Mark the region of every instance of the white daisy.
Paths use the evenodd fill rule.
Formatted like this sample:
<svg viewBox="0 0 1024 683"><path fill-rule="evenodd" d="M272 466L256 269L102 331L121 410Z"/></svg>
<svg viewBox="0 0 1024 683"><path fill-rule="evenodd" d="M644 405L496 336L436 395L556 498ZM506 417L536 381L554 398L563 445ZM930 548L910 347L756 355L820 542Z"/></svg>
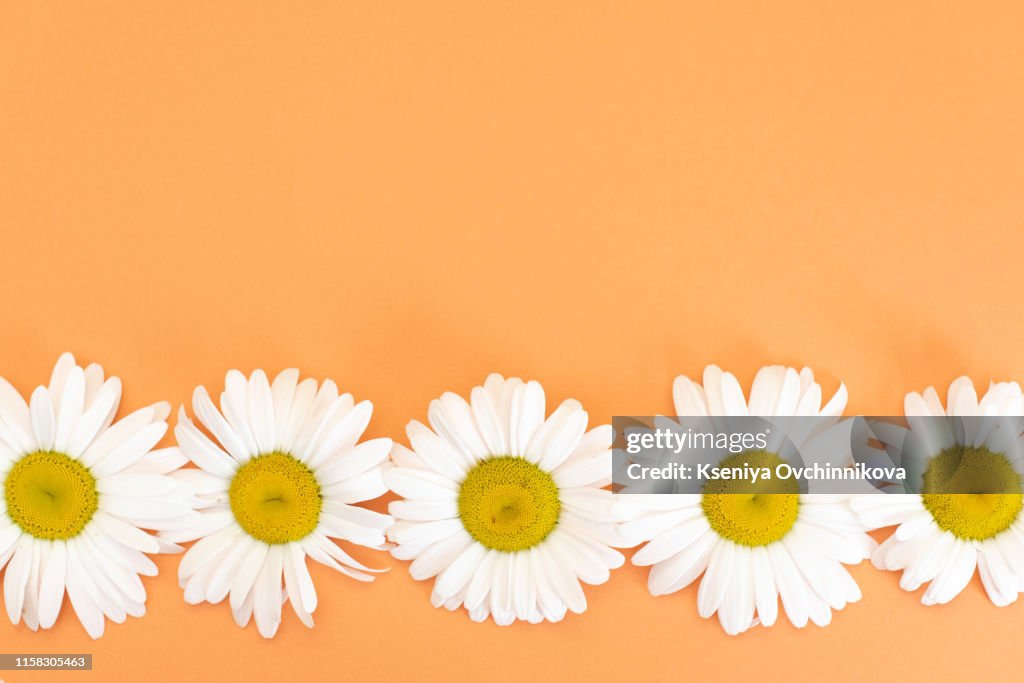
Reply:
<svg viewBox="0 0 1024 683"><path fill-rule="evenodd" d="M193 394L193 410L216 443L193 424L181 409L175 433L181 448L197 467L180 470L174 476L195 486L201 521L185 530L164 536L171 541L199 540L184 555L178 573L187 603L219 603L227 596L236 622L244 628L254 614L260 635L273 638L281 622L281 605L286 598L303 624L311 628L318 598L306 563L306 556L360 581L373 581L370 570L329 539L335 538L372 549L386 549L384 533L393 519L354 504L377 498L388 490L381 476L392 442L384 437L358 443L371 418L372 406L367 400L356 404L350 394L340 395L333 381L300 380L297 369L280 372L271 385L262 369L254 371L248 380L237 370L228 371L218 411L204 387L198 387Z"/></svg>
<svg viewBox="0 0 1024 683"><path fill-rule="evenodd" d="M908 490L921 492L858 496L852 503L863 521L872 528L899 525L894 532L873 554L872 563L880 569L903 571L899 586L911 592L930 582L921 599L927 605L948 603L966 587L977 569L990 600L999 607L1013 603L1024 588L1024 519L1022 512L1020 416L1024 415L1024 396L1017 382L991 384L980 402L971 379L962 376L950 385L945 410L934 387L905 396L904 411L910 426L909 441L922 451L922 465L908 470ZM958 430L947 417L951 416L964 417ZM1009 416L1017 419L1001 420L995 416ZM964 493L965 486L976 493Z"/></svg>
<svg viewBox="0 0 1024 683"><path fill-rule="evenodd" d="M567 610L581 614L587 607L581 583L604 584L611 569L621 566L625 558L609 546L622 545L610 511L614 496L602 487L610 483L612 430L607 424L587 431L588 415L576 400L566 400L545 420L545 394L540 384L490 374L483 386L472 389L470 402L451 392L431 402L428 414L430 428L415 420L406 427L412 450L396 444L391 454L395 464L384 476L391 489L406 499L389 505L397 521L387 534L397 545L391 553L398 559L413 560L409 572L417 581L435 577L431 603L454 610L464 605L473 621L483 621L490 615L502 626L519 619L533 623L562 620Z"/></svg>
<svg viewBox="0 0 1024 683"><path fill-rule="evenodd" d="M52 627L60 611L65 591L78 618L92 639L103 635L106 617L117 623L145 614L146 591L139 575L155 576L157 568L144 553L176 552L182 550L142 530L181 529L197 516L190 507L191 489L166 475L186 462L176 448L152 450L167 431L168 403L156 403L114 422L121 398L121 381L115 377L104 379L103 369L94 363L83 370L67 352L57 361L49 385L36 388L28 404L8 382L0 378L0 475L4 482L4 498L0 506L0 569L5 565L4 599L8 617L16 625L22 618L31 630Z"/></svg>
<svg viewBox="0 0 1024 683"><path fill-rule="evenodd" d="M860 589L843 566L868 558L874 544L849 508L845 496L799 493L795 487L791 492L758 494L729 492L732 481L710 480L701 494L621 495L617 512L634 518L622 525L623 536L651 541L633 555L634 565L652 566L647 586L653 595L666 595L683 589L703 574L697 597L699 614L706 619L716 613L727 634L739 634L759 622L768 627L776 621L779 597L790 622L801 628L809 621L822 626L830 623L832 611L861 598ZM674 383L675 410L679 416L736 415L767 416L824 416L826 425L838 422L847 401L845 385L822 407L822 391L809 368L799 371L781 366L764 367L757 373L747 402L737 378L713 365L705 369L702 386L681 375ZM770 449L748 452L735 457L771 467L783 461ZM822 449L812 441L828 439L818 428L798 447L805 458Z"/></svg>

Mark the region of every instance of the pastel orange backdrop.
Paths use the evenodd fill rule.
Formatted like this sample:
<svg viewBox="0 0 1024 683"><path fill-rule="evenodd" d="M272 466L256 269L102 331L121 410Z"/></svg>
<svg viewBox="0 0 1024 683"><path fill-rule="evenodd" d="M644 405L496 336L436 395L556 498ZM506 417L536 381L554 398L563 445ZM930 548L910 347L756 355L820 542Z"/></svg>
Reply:
<svg viewBox="0 0 1024 683"><path fill-rule="evenodd" d="M101 363L126 382L124 412L162 398L181 405L197 384L220 387L225 369L300 367L306 376L328 377L377 406L369 434L404 439L404 425L445 389L466 392L492 370L539 379L553 401L576 396L597 423L619 415L671 411L671 379L717 361L748 383L763 363L809 364L831 390L845 380L852 412L899 412L904 392L970 373L977 381L1024 378L1024 319L1019 312L1024 184L1023 7L1018 3L620 2L435 2L2 2L0 14L0 373L26 393L45 379L61 350ZM7 681L490 680L861 680L1005 679L1015 675L1024 604L993 608L977 580L950 606L927 608L866 563L853 569L865 598L835 615L831 627L796 630L786 623L731 639L695 613L695 587L657 600L645 591L646 571L627 567L588 592L589 610L555 625L499 627L429 606L429 584L412 581L403 563L365 551L359 558L392 569L369 587L315 567L320 606L310 631L289 612L275 641L236 627L225 605L186 607L175 580L178 557L159 558L161 576L147 580L148 613L90 642L67 605L55 629L40 634L0 623L0 649L9 652L93 652L92 674L0 673Z"/></svg>

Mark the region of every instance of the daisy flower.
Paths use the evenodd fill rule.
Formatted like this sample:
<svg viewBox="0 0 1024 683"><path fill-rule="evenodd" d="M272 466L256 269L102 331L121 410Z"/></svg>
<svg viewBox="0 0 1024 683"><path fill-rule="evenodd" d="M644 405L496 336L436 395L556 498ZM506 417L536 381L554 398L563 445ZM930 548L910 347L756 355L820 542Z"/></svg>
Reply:
<svg viewBox="0 0 1024 683"><path fill-rule="evenodd" d="M469 402L451 392L431 402L428 413L429 427L415 420L406 427L412 450L396 444L391 454L395 465L384 474L389 487L405 500L390 503L390 511L397 521L388 533L396 559L411 560L410 573L416 581L434 578L432 604L454 610L464 605L473 621L483 621L490 615L498 625L509 625L517 619L534 623L562 620L567 610L580 614L587 608L581 582L594 585L606 582L611 569L621 566L625 558L609 546L622 544L611 513L613 495L602 487L610 483L612 429L607 424L587 431L588 415L577 400L566 400L545 420L545 394L539 383L491 374L482 387L473 388Z"/></svg>
<svg viewBox="0 0 1024 683"><path fill-rule="evenodd" d="M31 630L52 628L61 609L65 591L80 622L93 639L104 633L106 619L122 624L128 616L141 617L145 612L146 591L139 575L154 576L158 570L145 553L176 552L181 549L142 530L173 530L192 523L191 489L166 475L186 462L176 448L153 450L167 431L168 403L158 403L141 409L114 423L123 390L117 377L106 379L100 365L79 366L68 352L57 361L49 385L36 388L28 404L8 382L0 378L0 476L4 483L4 498L0 506L0 568L6 566L3 601L12 624L23 620Z"/></svg>
<svg viewBox="0 0 1024 683"><path fill-rule="evenodd" d="M616 512L632 519L623 523L621 531L627 538L650 541L633 555L633 564L652 567L647 584L652 595L665 595L681 590L703 574L697 596L699 614L706 619L716 613L725 632L733 636L759 623L770 627L777 619L779 598L790 621L799 628L810 622L823 626L831 621L831 612L861 598L860 590L842 564L855 564L869 556L874 544L849 508L846 495L800 494L795 484L788 491L757 494L730 492L736 481L711 480L699 494L622 495ZM838 422L848 400L845 385L822 407L822 391L809 368L799 371L781 366L763 367L757 374L747 400L737 378L713 365L705 369L702 386L681 375L674 383L675 408L678 416L819 416L827 419L799 445L801 456L813 458L823 447L813 442L819 437L834 449L822 430ZM773 467L784 461L770 448L738 454L734 465L749 461L759 467ZM835 452L820 456L836 463Z"/></svg>
<svg viewBox="0 0 1024 683"><path fill-rule="evenodd" d="M858 496L852 503L862 520L872 528L898 525L895 531L874 553L871 560L877 568L902 572L900 587L911 592L929 582L921 601L927 605L948 603L966 587L977 569L988 597L997 607L1013 603L1024 586L1024 519L1022 515L1020 416L1024 415L1024 396L1018 382L992 384L980 401L971 379L960 376L948 389L946 409L934 388L905 396L904 409L910 428L908 435L912 448L922 451L921 466L908 470L908 494ZM1005 421L997 416L1017 418ZM965 419L950 421L950 416Z"/></svg>
<svg viewBox="0 0 1024 683"><path fill-rule="evenodd" d="M282 371L271 384L263 370L255 370L248 379L236 370L228 371L219 411L203 386L194 391L192 409L213 440L191 422L181 408L175 434L182 451L197 467L179 470L174 476L196 487L200 520L186 529L164 536L171 541L200 540L190 547L179 566L179 581L188 604L218 603L228 597L236 624L244 628L253 616L262 637L273 638L281 622L282 603L287 599L301 622L311 628L318 598L306 562L306 556L361 582L374 580L370 570L329 539L335 538L372 549L385 549L384 530L393 522L389 516L355 505L378 497L387 491L381 473L391 447L391 439L380 438L358 443L371 418L372 404L366 401L356 404L350 394L340 394L333 381L300 380L297 369Z"/></svg>

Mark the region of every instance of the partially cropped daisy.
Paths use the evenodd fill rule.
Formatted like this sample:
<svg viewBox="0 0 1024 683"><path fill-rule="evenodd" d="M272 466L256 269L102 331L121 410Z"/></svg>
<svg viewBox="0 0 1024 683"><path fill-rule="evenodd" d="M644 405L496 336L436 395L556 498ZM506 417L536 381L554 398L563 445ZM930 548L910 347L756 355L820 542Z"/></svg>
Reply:
<svg viewBox="0 0 1024 683"><path fill-rule="evenodd" d="M562 620L567 610L581 614L587 607L581 583L603 584L625 558L609 546L621 545L611 513L613 494L601 488L610 482L612 430L607 424L587 431L588 415L576 400L566 400L545 420L545 394L540 384L491 374L483 386L472 389L470 402L451 392L431 402L428 413L429 427L415 420L406 427L412 450L396 444L391 454L396 465L384 474L389 487L406 500L391 503L390 511L398 520L388 533L396 559L411 560L410 573L417 581L435 577L431 603L454 610L464 605L473 621L484 621L489 615L501 626L518 620L534 623Z"/></svg>
<svg viewBox="0 0 1024 683"><path fill-rule="evenodd" d="M868 557L874 544L848 506L845 495L801 494L795 484L784 481L763 493L735 492L735 480L710 480L700 494L650 494L622 495L618 511L633 518L622 525L622 533L629 538L650 541L631 558L635 565L652 566L647 586L653 595L666 595L683 589L703 574L697 596L699 614L706 619L716 613L724 630L733 636L759 623L770 627L777 619L779 598L790 621L799 628L810 622L823 626L831 621L831 612L861 598L860 590L842 564L855 564ZM764 367L758 372L747 400L737 378L713 365L705 369L702 386L681 375L673 384L677 416L749 415L766 417L821 416L821 424L798 447L805 458L823 450L813 440L827 440L828 427L838 422L848 400L844 385L823 407L821 388L810 369L797 370L780 366ZM736 454L736 464L749 461L759 467L773 467L783 461L769 443L769 449Z"/></svg>
<svg viewBox="0 0 1024 683"><path fill-rule="evenodd" d="M114 423L121 397L120 379L106 378L99 364L80 368L71 354L61 355L48 385L36 388L28 404L10 384L0 378L0 476L5 484L0 521L0 568L6 565L3 601L12 624L22 620L32 630L54 626L66 592L76 615L92 639L103 635L106 618L120 624L129 616L141 617L145 612L146 591L139 575L154 576L158 569L144 553L176 552L181 549L142 530L174 530L195 522L190 503L192 488L166 476L186 461L175 448L152 450L166 433L169 404L159 403L141 409Z"/></svg>
<svg viewBox="0 0 1024 683"><path fill-rule="evenodd" d="M903 450L908 466L907 493L859 496L852 502L861 519L872 528L899 525L894 532L873 554L872 563L880 569L903 571L899 586L911 592L928 583L921 600L927 605L948 603L966 587L977 569L989 599L999 607L1013 603L1024 588L1024 524L1021 481L1022 463L1021 418L1024 414L1024 396L1018 382L992 384L980 401L971 379L962 376L950 385L945 409L934 387L905 396L904 411L910 427Z"/></svg>
<svg viewBox="0 0 1024 683"><path fill-rule="evenodd" d="M280 372L271 385L263 370L255 370L248 379L236 369L228 372L218 411L204 387L198 387L193 394L193 410L213 440L188 419L182 407L175 433L180 447L197 468L182 469L173 476L196 487L201 520L183 531L164 535L170 541L200 540L187 551L179 567L179 579L187 603L218 603L228 597L236 623L244 628L254 614L260 635L273 638L280 626L282 601L288 600L301 622L311 628L318 598L306 563L306 556L360 581L373 581L372 570L357 561L330 539L334 538L374 549L385 549L385 531L393 519L357 505L387 492L381 473L391 447L391 439L380 438L358 443L371 418L372 406L367 400L356 404L350 394L340 394L330 379L319 386L312 378L300 381L297 369Z"/></svg>

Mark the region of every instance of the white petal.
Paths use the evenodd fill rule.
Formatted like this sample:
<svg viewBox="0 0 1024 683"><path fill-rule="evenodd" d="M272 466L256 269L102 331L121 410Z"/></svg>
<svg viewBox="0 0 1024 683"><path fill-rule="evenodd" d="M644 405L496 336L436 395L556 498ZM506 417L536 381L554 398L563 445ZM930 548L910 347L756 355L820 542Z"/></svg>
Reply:
<svg viewBox="0 0 1024 683"><path fill-rule="evenodd" d="M336 423L331 428L318 443L312 444L313 449L308 460L309 465L315 469L339 452L354 446L365 431L371 419L373 407L371 402L363 400L346 413L343 418Z"/></svg>
<svg viewBox="0 0 1024 683"><path fill-rule="evenodd" d="M232 615L237 625L243 629L247 626L253 614L255 597L255 592L251 589L246 595L237 608L232 607Z"/></svg>
<svg viewBox="0 0 1024 683"><path fill-rule="evenodd" d="M85 403L85 380L83 370L77 366L73 366L70 371L56 411L56 428L54 446L57 451L66 453L76 426L83 414Z"/></svg>
<svg viewBox="0 0 1024 683"><path fill-rule="evenodd" d="M298 383L299 373L297 369L291 368L283 371L275 377L271 389L275 422L274 431L276 438L272 449L282 449L287 427L293 399Z"/></svg>
<svg viewBox="0 0 1024 683"><path fill-rule="evenodd" d="M9 435L9 446L13 449L23 452L31 451L35 445L35 441L29 408L22 396L8 381L0 377L0 417Z"/></svg>
<svg viewBox="0 0 1024 683"><path fill-rule="evenodd" d="M380 466L387 458L393 446L392 441L387 438L378 438L366 441L342 451L336 458L328 462L316 471L317 478L324 486L356 476L372 468Z"/></svg>
<svg viewBox="0 0 1024 683"><path fill-rule="evenodd" d="M204 387L200 386L193 391L193 408L198 419L213 435L224 449L239 463L244 463L255 454L248 450L245 444L216 407ZM179 415L184 416L183 409ZM179 424L183 421L179 416Z"/></svg>
<svg viewBox="0 0 1024 683"><path fill-rule="evenodd" d="M285 549L280 545L274 545L269 548L267 556L253 589L254 595L254 615L260 635L266 638L272 638L276 633L281 622L283 553Z"/></svg>
<svg viewBox="0 0 1024 683"><path fill-rule="evenodd" d="M221 411L232 428L242 441L246 451L253 455L259 455L260 451L250 428L248 410L248 382L243 374L236 370L231 370L226 374L225 383L225 390L221 395Z"/></svg>
<svg viewBox="0 0 1024 683"><path fill-rule="evenodd" d="M67 447L67 453L74 456L81 455L111 420L117 409L121 393L121 382L115 378L103 385L99 391L95 399L79 421Z"/></svg>
<svg viewBox="0 0 1024 683"><path fill-rule="evenodd" d="M49 628L53 626L60 611L65 589L67 562L67 553L65 541L54 541L50 548L41 578L39 605L39 623L42 628Z"/></svg>
<svg viewBox="0 0 1024 683"><path fill-rule="evenodd" d="M464 530L460 519L451 519L420 523L412 523L404 528L397 525L393 526L388 535L395 542L403 544L426 544L440 542Z"/></svg>
<svg viewBox="0 0 1024 683"><path fill-rule="evenodd" d="M130 466L143 457L162 439L167 430L167 424L163 422L156 422L149 425L108 453L91 467L94 476L101 478L116 473Z"/></svg>
<svg viewBox="0 0 1024 683"><path fill-rule="evenodd" d="M187 503L164 499L129 497L104 493L100 498L100 509L110 514L125 519L149 521L177 517L187 514L191 509Z"/></svg>
<svg viewBox="0 0 1024 683"><path fill-rule="evenodd" d="M553 477L557 485L561 488L570 488L593 485L610 480L612 473L612 453L610 449L584 459L570 459L553 472Z"/></svg>
<svg viewBox="0 0 1024 683"><path fill-rule="evenodd" d="M247 596L252 592L254 584L266 560L269 549L269 545L254 540L249 546L239 565L231 581L230 600L232 610L239 610Z"/></svg>
<svg viewBox="0 0 1024 683"><path fill-rule="evenodd" d="M179 485L174 479L165 476L138 474L116 474L97 479L96 489L99 493L130 497L145 497L160 498L168 496L177 490Z"/></svg>
<svg viewBox="0 0 1024 683"><path fill-rule="evenodd" d="M724 414L729 415L745 416L749 414L746 400L744 396L743 391L736 377L731 373L726 372L721 377L721 385L720 392Z"/></svg>
<svg viewBox="0 0 1024 683"><path fill-rule="evenodd" d="M704 535L710 527L705 517L701 516L694 516L670 530L660 534L640 550L634 554L632 561L635 565L641 566L652 565L667 559L685 549L692 543Z"/></svg>
<svg viewBox="0 0 1024 683"><path fill-rule="evenodd" d="M741 633L749 628L753 622L755 608L753 590L752 561L749 548L737 545L733 561L733 568L728 587L718 611L719 621L727 634L734 635Z"/></svg>
<svg viewBox="0 0 1024 683"><path fill-rule="evenodd" d="M714 532L709 531L673 556L653 566L648 577L648 590L653 595L663 595L673 593L689 585L705 571L712 551L719 538Z"/></svg>
<svg viewBox="0 0 1024 683"><path fill-rule="evenodd" d="M756 375L751 388L749 403L749 414L756 416L774 416L780 390L785 374L784 369L780 366L765 366L760 369Z"/></svg>
<svg viewBox="0 0 1024 683"><path fill-rule="evenodd" d="M776 622L778 606L778 596L773 572L767 549L763 547L755 547L751 553L755 603L758 617L761 623L767 627L771 626Z"/></svg>
<svg viewBox="0 0 1024 683"><path fill-rule="evenodd" d="M434 431L450 443L467 463L475 462L489 455L487 448L473 418L472 409L463 398L451 392L446 392L441 398L432 401L428 410L428 420Z"/></svg>
<svg viewBox="0 0 1024 683"><path fill-rule="evenodd" d="M294 446L302 428L311 414L317 394L317 382L312 379L306 379L299 383L292 398L291 408L288 415L287 425L281 439L281 449L286 452L294 452Z"/></svg>
<svg viewBox="0 0 1024 683"><path fill-rule="evenodd" d="M387 493L388 487L384 481L384 468L373 468L363 473L325 487L320 491L325 498L331 498L346 503L357 503L371 500Z"/></svg>
<svg viewBox="0 0 1024 683"><path fill-rule="evenodd" d="M416 580L424 580L435 576L447 567L467 549L470 545L475 543L468 534L461 530L446 539L431 546L414 560L409 569L411 577Z"/></svg>
<svg viewBox="0 0 1024 683"><path fill-rule="evenodd" d="M453 481L435 473L398 467L386 470L383 475L385 481L390 489L404 498L410 499L446 501L455 500L458 494L458 485Z"/></svg>
<svg viewBox="0 0 1024 683"><path fill-rule="evenodd" d="M24 536L7 566L4 578L4 599L8 616L12 624L18 624L21 618L23 602L25 597L25 591L31 569L32 547L35 541Z"/></svg>
<svg viewBox="0 0 1024 683"><path fill-rule="evenodd" d="M301 582L297 575L298 570L306 571L305 555L298 544L293 543L286 545L283 560L283 570L285 590L295 613L303 624L309 628L313 628L313 619L310 611L305 608ZM315 607L316 595L311 582L307 588L312 592L312 600Z"/></svg>
<svg viewBox="0 0 1024 683"><path fill-rule="evenodd" d="M809 590L799 573L789 554L781 544L773 544L766 547L779 594L784 608L791 623L798 628L806 626L810 615L811 605L811 598Z"/></svg>
<svg viewBox="0 0 1024 683"><path fill-rule="evenodd" d="M242 532L224 554L215 562L216 568L208 580L205 593L205 599L212 604L221 603L231 590L233 581L240 565L253 547L253 546L261 544Z"/></svg>
<svg viewBox="0 0 1024 683"><path fill-rule="evenodd" d="M22 535L21 528L12 522L0 527L0 557L4 556L9 550L11 550L20 539ZM0 563L0 570L5 565L6 559Z"/></svg>
<svg viewBox="0 0 1024 683"><path fill-rule="evenodd" d="M73 369L77 366L76 360L72 354L64 351L58 359L51 374L48 389L54 405L59 405L64 388L68 378Z"/></svg>
<svg viewBox="0 0 1024 683"><path fill-rule="evenodd" d="M236 543L243 532L235 526L231 526L200 539L184 554L178 568L178 574L179 580L184 580L190 577L207 564L219 557L229 548Z"/></svg>
<svg viewBox="0 0 1024 683"><path fill-rule="evenodd" d="M714 415L721 415L725 414L721 394L721 378L724 372L716 365L712 364L705 367L702 379L702 383L709 414Z"/></svg>
<svg viewBox="0 0 1024 683"><path fill-rule="evenodd" d="M45 387L38 387L33 393L31 398L30 407L32 425L36 443L39 450L48 451L53 449L56 430L56 420L49 393Z"/></svg>
<svg viewBox="0 0 1024 683"><path fill-rule="evenodd" d="M673 387L674 406L677 415L684 416L708 416L708 408L704 393L701 387L685 376L680 375L674 380Z"/></svg>
<svg viewBox="0 0 1024 683"><path fill-rule="evenodd" d="M951 383L947 395L947 402L948 414L962 416L974 416L979 415L977 394L973 383L969 377L961 376Z"/></svg>
<svg viewBox="0 0 1024 683"><path fill-rule="evenodd" d="M468 463L455 449L449 442L437 435L426 426L419 422L414 420L407 425L406 432L413 450L423 463L433 471L451 480L462 481L468 469Z"/></svg>
<svg viewBox="0 0 1024 683"><path fill-rule="evenodd" d="M801 381L796 370L792 368L786 368L782 383L775 408L775 416L791 416L796 414L796 410L799 402Z"/></svg>
<svg viewBox="0 0 1024 683"><path fill-rule="evenodd" d="M313 613L317 606L317 596L313 582L307 567L304 554L299 545L293 543L289 546L289 562L294 572L297 593L300 598L302 608L308 613Z"/></svg>
<svg viewBox="0 0 1024 683"><path fill-rule="evenodd" d="M460 554L440 572L435 583L434 590L446 599L467 588L476 570L487 553L487 549L479 543L473 542L464 547Z"/></svg>
<svg viewBox="0 0 1024 683"><path fill-rule="evenodd" d="M571 570L571 562L560 552L555 544L545 543L535 548L539 551L540 558L545 569L545 573L555 591L571 612L579 614L586 610L586 600L582 588Z"/></svg>
<svg viewBox="0 0 1024 683"><path fill-rule="evenodd" d="M730 588L730 581L733 574L736 545L730 541L722 539L712 551L709 559L709 563L698 590L698 612L702 618L708 618L718 610L726 593Z"/></svg>
<svg viewBox="0 0 1024 683"><path fill-rule="evenodd" d="M397 518L412 521L428 521L446 519L452 519L458 516L458 505L454 498L446 501L426 500L400 500L389 503L389 513Z"/></svg>
<svg viewBox="0 0 1024 683"><path fill-rule="evenodd" d="M483 387L475 387L471 393L471 406L474 419L489 452L493 455L509 453L506 435L506 428L493 403L489 391Z"/></svg>
<svg viewBox="0 0 1024 683"><path fill-rule="evenodd" d="M175 428L175 436L184 453L197 465L202 469L216 476L228 479L233 478L238 462L218 447L196 428L181 410L179 416L178 424Z"/></svg>
<svg viewBox="0 0 1024 683"><path fill-rule="evenodd" d="M545 407L545 398L543 389L540 384L531 380L529 383L517 386L513 393L510 406L509 445L510 455L518 455L525 456L528 444L536 431L544 421Z"/></svg>
<svg viewBox="0 0 1024 683"><path fill-rule="evenodd" d="M354 406L354 401L351 395L347 393L334 398L335 388L333 384L325 383L315 400L314 406L296 439L292 453L303 462L310 463L315 451L327 436Z"/></svg>
<svg viewBox="0 0 1024 683"><path fill-rule="evenodd" d="M162 411L160 403L140 409L123 418L108 428L100 432L84 451L78 459L84 465L90 467L95 463L104 458L112 451L150 424L157 421L158 408Z"/></svg>
<svg viewBox="0 0 1024 683"><path fill-rule="evenodd" d="M94 639L101 637L104 631L104 617L102 612L83 586L82 570L76 566L74 562L69 562L67 572L67 593L73 609L89 635Z"/></svg>
<svg viewBox="0 0 1024 683"><path fill-rule="evenodd" d="M968 584L975 570L977 554L973 545L959 540L956 548L945 568L932 582L922 597L922 603L927 605L947 603L959 594Z"/></svg>
<svg viewBox="0 0 1024 683"><path fill-rule="evenodd" d="M263 370L258 369L252 373L248 384L246 396L250 427L257 446L257 453L262 454L272 452L276 443L274 405L268 378Z"/></svg>
<svg viewBox="0 0 1024 683"><path fill-rule="evenodd" d="M846 407L848 399L848 393L845 384L841 384L836 393L821 410L820 412L821 416L838 417L842 415Z"/></svg>
<svg viewBox="0 0 1024 683"><path fill-rule="evenodd" d="M145 532L127 523L107 514L99 509L94 515L90 525L95 524L104 533L128 547L147 553L157 553L160 548L157 540Z"/></svg>
<svg viewBox="0 0 1024 683"><path fill-rule="evenodd" d="M544 471L550 471L562 464L577 446L586 430L588 415L577 401L570 399L561 404L535 433L527 448L526 457L537 463Z"/></svg>

